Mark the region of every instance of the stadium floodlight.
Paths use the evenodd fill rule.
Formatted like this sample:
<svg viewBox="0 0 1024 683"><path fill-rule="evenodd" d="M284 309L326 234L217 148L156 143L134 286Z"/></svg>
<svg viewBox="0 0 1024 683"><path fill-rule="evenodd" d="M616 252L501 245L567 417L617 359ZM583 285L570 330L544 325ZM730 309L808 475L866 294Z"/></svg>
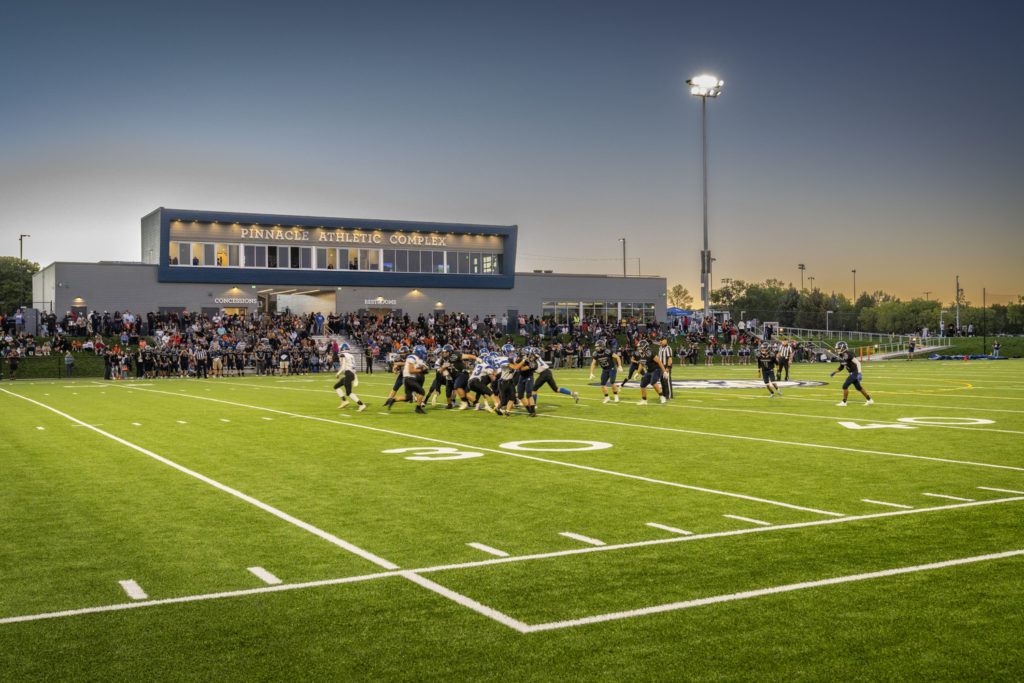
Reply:
<svg viewBox="0 0 1024 683"><path fill-rule="evenodd" d="M707 98L720 96L724 82L716 77L709 74L701 74L686 81L691 87L690 91L691 95L700 97L702 101L702 167L703 189L703 229L704 247L701 253L701 271L702 297L705 319L710 313L711 265L713 260L710 252L708 238L708 187L707 154L706 107Z"/></svg>
<svg viewBox="0 0 1024 683"><path fill-rule="evenodd" d="M831 310L827 310L826 313L826 336L830 336L829 327L829 323L830 315L834 313L835 312Z"/></svg>

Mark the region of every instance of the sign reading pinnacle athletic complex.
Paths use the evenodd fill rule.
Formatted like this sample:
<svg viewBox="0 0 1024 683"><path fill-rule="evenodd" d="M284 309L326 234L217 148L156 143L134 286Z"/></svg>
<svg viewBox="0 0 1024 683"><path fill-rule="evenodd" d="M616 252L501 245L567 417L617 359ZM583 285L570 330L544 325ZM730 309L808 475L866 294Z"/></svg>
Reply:
<svg viewBox="0 0 1024 683"><path fill-rule="evenodd" d="M426 235L416 234L372 232L356 232L340 229L330 230L320 229L280 228L240 227L239 238L245 240L275 240L330 243L429 246L448 246L448 235L430 234Z"/></svg>

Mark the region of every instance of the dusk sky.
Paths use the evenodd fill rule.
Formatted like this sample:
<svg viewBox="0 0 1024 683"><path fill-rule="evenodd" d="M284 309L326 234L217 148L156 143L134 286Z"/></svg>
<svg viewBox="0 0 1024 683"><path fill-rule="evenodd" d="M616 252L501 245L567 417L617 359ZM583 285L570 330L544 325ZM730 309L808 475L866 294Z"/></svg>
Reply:
<svg viewBox="0 0 1024 683"><path fill-rule="evenodd" d="M700 100L689 95L685 79L707 71L725 80L724 95L708 103L710 170L710 236L716 288L724 277L754 281L777 278L800 285L799 262L820 289L853 295L853 268L859 291L884 290L902 297L953 298L957 273L968 299L1024 294L1024 8L1019 2L394 2L37 2L3 4L0 23L0 255L18 255L18 234L27 232L24 255L35 262L141 259L139 218L160 206L184 209L519 225L518 271L622 273L621 237L626 237L629 272L664 276L699 296L701 233Z"/></svg>

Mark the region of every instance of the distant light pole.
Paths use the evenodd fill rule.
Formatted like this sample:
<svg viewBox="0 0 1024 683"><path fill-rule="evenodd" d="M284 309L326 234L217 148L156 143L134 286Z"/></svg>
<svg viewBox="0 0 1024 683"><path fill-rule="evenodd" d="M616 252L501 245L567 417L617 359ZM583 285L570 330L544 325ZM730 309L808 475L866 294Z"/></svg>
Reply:
<svg viewBox="0 0 1024 683"><path fill-rule="evenodd" d="M851 271L853 274L853 303L856 304L857 299L856 276L856 268Z"/></svg>
<svg viewBox="0 0 1024 683"><path fill-rule="evenodd" d="M830 316L834 311L830 310L826 310L826 336L830 336L830 332L829 331L830 327L829 322L830 324Z"/></svg>
<svg viewBox="0 0 1024 683"><path fill-rule="evenodd" d="M815 277L813 276L808 276L808 278L810 282L810 286L813 291L814 288L814 283Z"/></svg>
<svg viewBox="0 0 1024 683"><path fill-rule="evenodd" d="M733 278L729 278L728 277L720 279L723 286L727 287L731 285L733 281Z"/></svg>
<svg viewBox="0 0 1024 683"><path fill-rule="evenodd" d="M622 244L622 248L623 256L622 254L623 264L623 275L624 279L627 275L626 268L626 238L623 237L618 239Z"/></svg>
<svg viewBox="0 0 1024 683"><path fill-rule="evenodd" d="M708 238L708 187L707 154L706 103L708 97L718 97L725 82L710 74L703 74L687 80L690 87L690 94L702 99L702 167L703 189L703 250L701 254L701 273L702 295L705 318L710 314L711 265L712 261Z"/></svg>
<svg viewBox="0 0 1024 683"><path fill-rule="evenodd" d="M24 272L19 276L19 287L20 291L19 296L19 307L23 306L24 302ZM23 239L32 235L27 234L19 234L19 260L23 262ZM20 262L19 267L24 271L24 264Z"/></svg>
<svg viewBox="0 0 1024 683"><path fill-rule="evenodd" d="M926 301L929 301L930 290L924 292L926 299Z"/></svg>
<svg viewBox="0 0 1024 683"><path fill-rule="evenodd" d="M804 288L804 272L806 268L805 264L800 263L802 264L798 264L798 269L800 270L801 278L801 292Z"/></svg>

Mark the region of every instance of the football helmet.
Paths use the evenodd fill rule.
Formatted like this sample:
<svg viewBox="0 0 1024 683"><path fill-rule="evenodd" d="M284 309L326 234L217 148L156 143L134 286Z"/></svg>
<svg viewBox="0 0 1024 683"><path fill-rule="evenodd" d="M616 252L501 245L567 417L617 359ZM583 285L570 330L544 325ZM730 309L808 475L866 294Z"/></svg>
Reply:
<svg viewBox="0 0 1024 683"><path fill-rule="evenodd" d="M515 350L514 344L509 343L505 343L501 348L502 352L507 356L509 356L513 354Z"/></svg>
<svg viewBox="0 0 1024 683"><path fill-rule="evenodd" d="M339 349L340 352L349 352L350 348L348 344L343 342L340 346Z"/></svg>
<svg viewBox="0 0 1024 683"><path fill-rule="evenodd" d="M427 348L423 345L416 345L413 350L413 354L421 359L425 359L427 356Z"/></svg>
<svg viewBox="0 0 1024 683"><path fill-rule="evenodd" d="M606 341L603 339L598 339L595 345L596 349L601 350L605 349L606 347Z"/></svg>
<svg viewBox="0 0 1024 683"><path fill-rule="evenodd" d="M844 352L848 350L848 344L844 341L838 341L835 346L835 350L838 354Z"/></svg>

